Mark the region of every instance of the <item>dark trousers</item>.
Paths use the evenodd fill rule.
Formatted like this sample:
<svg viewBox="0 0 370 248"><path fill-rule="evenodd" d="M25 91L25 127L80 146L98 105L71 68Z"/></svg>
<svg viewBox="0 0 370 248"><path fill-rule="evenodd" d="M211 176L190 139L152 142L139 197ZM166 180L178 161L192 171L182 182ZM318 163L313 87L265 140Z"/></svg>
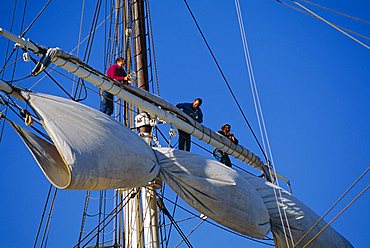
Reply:
<svg viewBox="0 0 370 248"><path fill-rule="evenodd" d="M110 116L112 115L114 107L113 104L113 95L110 93L106 91L103 91L100 103L100 111Z"/></svg>
<svg viewBox="0 0 370 248"><path fill-rule="evenodd" d="M178 130L179 132L179 137L178 146L179 150L183 150L190 151L191 143L191 135L182 131L183 130Z"/></svg>
<svg viewBox="0 0 370 248"><path fill-rule="evenodd" d="M216 159L218 161L224 164L229 167L232 167L231 161L227 153L224 152L218 149L215 149L213 153L213 155Z"/></svg>

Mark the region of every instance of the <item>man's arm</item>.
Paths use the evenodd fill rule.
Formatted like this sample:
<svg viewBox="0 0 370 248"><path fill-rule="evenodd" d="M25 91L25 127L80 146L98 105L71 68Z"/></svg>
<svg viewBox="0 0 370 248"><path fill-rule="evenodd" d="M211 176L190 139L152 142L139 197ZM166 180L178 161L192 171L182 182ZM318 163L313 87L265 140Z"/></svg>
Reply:
<svg viewBox="0 0 370 248"><path fill-rule="evenodd" d="M128 76L126 75L121 76L118 74L120 74L119 72L120 68L116 67L112 68L114 69L113 74L113 79L119 81L126 81L128 80ZM125 72L124 74L126 74Z"/></svg>
<svg viewBox="0 0 370 248"><path fill-rule="evenodd" d="M182 109L184 108L184 103L178 103L176 106L177 108Z"/></svg>
<svg viewBox="0 0 370 248"><path fill-rule="evenodd" d="M201 110L202 109L199 109L195 120L200 123L204 122L203 121L203 114Z"/></svg>
<svg viewBox="0 0 370 248"><path fill-rule="evenodd" d="M229 139L236 145L238 145L239 142L237 138L232 134L230 134Z"/></svg>

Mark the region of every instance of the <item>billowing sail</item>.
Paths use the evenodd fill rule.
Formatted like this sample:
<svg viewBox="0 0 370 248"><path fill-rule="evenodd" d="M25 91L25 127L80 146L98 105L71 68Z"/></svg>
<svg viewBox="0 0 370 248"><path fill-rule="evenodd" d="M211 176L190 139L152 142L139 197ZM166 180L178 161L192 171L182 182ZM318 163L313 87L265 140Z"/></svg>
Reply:
<svg viewBox="0 0 370 248"><path fill-rule="evenodd" d="M59 171L51 170L51 164L39 161L43 171L56 187L70 189L85 189L89 190L108 189L123 187L137 187L145 185L157 176L159 168L153 151L141 138L105 114L86 106L63 98L43 94L29 93L23 93L31 106L39 116L43 125L53 142L61 158L64 163ZM37 143L41 140L33 140Z"/></svg>
<svg viewBox="0 0 370 248"><path fill-rule="evenodd" d="M257 238L264 238L270 230L273 234L276 247L283 248L293 246L319 218L314 212L287 192L257 177L247 174L242 174L215 161L187 152L164 148L151 148L137 135L130 130L106 115L91 108L75 102L54 96L32 93L23 93L31 106L39 116L44 127L53 143L48 142L37 136L14 124L13 126L31 151L47 178L57 187L68 189L107 189L123 187L143 187L157 176L165 182L185 201L193 207L214 220L238 232ZM333 229L329 227L307 247L352 247L350 243ZM325 226L326 222L322 222L296 247L303 247L309 239ZM286 218L289 222L289 230L282 225ZM281 220L276 197L283 211Z"/></svg>

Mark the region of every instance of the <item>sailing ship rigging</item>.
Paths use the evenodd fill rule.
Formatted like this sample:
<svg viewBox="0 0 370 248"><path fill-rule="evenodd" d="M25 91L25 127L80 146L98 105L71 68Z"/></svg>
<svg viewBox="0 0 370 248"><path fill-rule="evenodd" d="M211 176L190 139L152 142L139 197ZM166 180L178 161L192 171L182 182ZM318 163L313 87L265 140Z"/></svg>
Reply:
<svg viewBox="0 0 370 248"><path fill-rule="evenodd" d="M29 92L21 88L12 86L9 81L1 80L1 88L6 95L25 100L33 112L21 107L25 119L31 119L42 124L52 142L50 143L15 124L6 116L4 117L23 139L51 183L60 188L96 190L101 189L126 188L126 193L121 194L122 189L116 191L116 211L120 210L128 204L128 199L139 197L138 188L157 178L162 180L186 202L201 213L231 229L245 235L262 239L272 230L276 247L290 247L300 242L302 236L319 218L287 192L263 179L238 173L208 159L167 148L158 148L152 149L131 131L97 111L73 101L47 95ZM1 28L0 33L15 42L20 47L38 55L41 59L31 58L38 63L31 74L37 75L51 67L50 62L70 72L80 78L74 87L75 100L82 100L81 94L76 98L77 92L87 88L87 81L107 91L128 102L119 102L117 119L124 122L128 127L134 128L134 121L128 110L136 108L191 134L214 147L218 148L259 169L264 173L267 180L274 182L277 175L269 172L269 161L264 162L257 156L242 146L238 146L207 128L197 123L161 98L139 88L150 89L146 86L133 87L118 84L105 76L103 72L87 64L88 58L81 59L58 48L50 48L39 45L37 41L28 41ZM125 225L132 229L120 230L115 224L115 246L140 247L143 240L139 237L136 241L125 235L143 228L148 236L144 237L145 247L159 247L159 241L148 241L159 234L152 235L150 230L153 223L140 227L135 215L133 220L124 217ZM112 51L116 49L127 52L126 57L138 58L144 49L138 44L133 45L139 28L126 23L126 28L115 34L118 44L112 45ZM334 247L351 247L348 241L329 227L322 235L315 239L313 244L328 244ZM122 4L117 4L114 12L118 21L120 8L124 9L121 17L136 19L130 6L135 4L129 1ZM148 82L148 76L140 75L140 67L149 63L139 59L133 60L131 66L136 68L137 81ZM285 203L272 201L277 190ZM161 196L158 204L163 212L168 213ZM113 141L115 149L104 150L105 145ZM11 105L16 101L3 98L4 105ZM315 233L324 228L325 221L316 226ZM192 246L185 236L179 231L188 246ZM139 207L140 201L129 208L135 209ZM96 241L96 247L105 245ZM280 219L283 211L286 219ZM124 170L121 162L126 161ZM153 188L143 195L152 193ZM76 247L82 246L81 239ZM123 221L121 216L116 222ZM106 219L105 214L99 217ZM112 52L110 60L115 56ZM86 155L80 151L88 151ZM121 109L121 104L127 108ZM31 126L31 120L26 123ZM136 236L142 236L140 231ZM93 22L97 25L97 19ZM213 184L208 181L217 182Z"/></svg>

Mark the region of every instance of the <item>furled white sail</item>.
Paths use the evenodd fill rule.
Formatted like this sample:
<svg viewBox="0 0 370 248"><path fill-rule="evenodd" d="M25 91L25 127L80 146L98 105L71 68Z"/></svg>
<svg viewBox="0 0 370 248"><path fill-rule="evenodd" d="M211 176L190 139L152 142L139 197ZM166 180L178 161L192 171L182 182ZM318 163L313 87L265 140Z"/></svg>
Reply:
<svg viewBox="0 0 370 248"><path fill-rule="evenodd" d="M197 155L181 151L165 148L155 148L160 166L160 172L159 177L164 181L183 199L191 206L213 219L234 230L252 237L263 238L271 229L276 247L280 248L293 247L297 242L316 222L320 218L314 212L284 189L278 187L257 177L247 174L241 174L213 160L207 159ZM316 238L308 247L348 248L353 246L347 240L329 226L325 231ZM325 226L327 222L323 221L302 241L295 247L302 247L317 233ZM280 218L278 206L275 196L275 192L279 202L282 218ZM285 219L285 215L289 222L289 229ZM282 221L285 222L285 233L283 228Z"/></svg>
<svg viewBox="0 0 370 248"><path fill-rule="evenodd" d="M242 174L216 161L187 152L166 148L151 148L137 135L130 130L106 115L87 106L63 98L42 94L22 92L25 98L39 116L43 125L53 142L48 142L41 138L16 125L12 124L34 156L47 178L57 187L68 189L107 189L123 187L143 187L157 176L165 182L183 199L190 205L207 216L223 225L243 234L257 238L264 238L271 229L273 234L276 247L283 248L293 246L319 218L314 212L286 191L257 177L247 174ZM329 227L307 247L352 247L350 243L333 229ZM296 247L303 247L309 239L325 226L326 222L322 222ZM284 222L285 214L289 222L289 228L283 228L275 196L279 199Z"/></svg>
<svg viewBox="0 0 370 248"><path fill-rule="evenodd" d="M184 200L190 205L202 213L214 220L234 230L252 237L259 238L265 237L270 230L269 216L265 205L253 186L249 183L249 179L239 175L236 171L214 160L208 159L195 154L183 151L166 148L154 148L160 165L160 172L159 177L166 183Z"/></svg>
<svg viewBox="0 0 370 248"><path fill-rule="evenodd" d="M258 193L263 201L268 211L270 218L271 228L274 238L275 246L278 248L295 247L299 248L305 246L309 240L323 228L327 224L325 221L321 221L301 242L297 243L304 234L321 218L308 207L285 190L271 183L260 180L260 179L244 173L243 176L248 178L249 182ZM314 239L312 243L307 246L313 248L319 247L332 248L348 248L353 247L345 238L329 226L318 237ZM280 205L281 217L280 216L275 194ZM285 232L282 224L282 220L285 224ZM288 219L288 224L286 223L286 219Z"/></svg>
<svg viewBox="0 0 370 248"><path fill-rule="evenodd" d="M64 169L57 173L53 170L49 170L45 164L43 170L52 183L61 188L72 189L86 189L90 190L115 188L124 187L137 187L145 185L150 181L154 179L158 173L159 169L154 153L150 147L139 137L128 129L108 116L98 111L84 105L62 98L43 94L31 93L23 93L32 107L39 116L45 129L49 135L64 162ZM53 179L59 180L59 178L63 178L63 184L58 184Z"/></svg>

